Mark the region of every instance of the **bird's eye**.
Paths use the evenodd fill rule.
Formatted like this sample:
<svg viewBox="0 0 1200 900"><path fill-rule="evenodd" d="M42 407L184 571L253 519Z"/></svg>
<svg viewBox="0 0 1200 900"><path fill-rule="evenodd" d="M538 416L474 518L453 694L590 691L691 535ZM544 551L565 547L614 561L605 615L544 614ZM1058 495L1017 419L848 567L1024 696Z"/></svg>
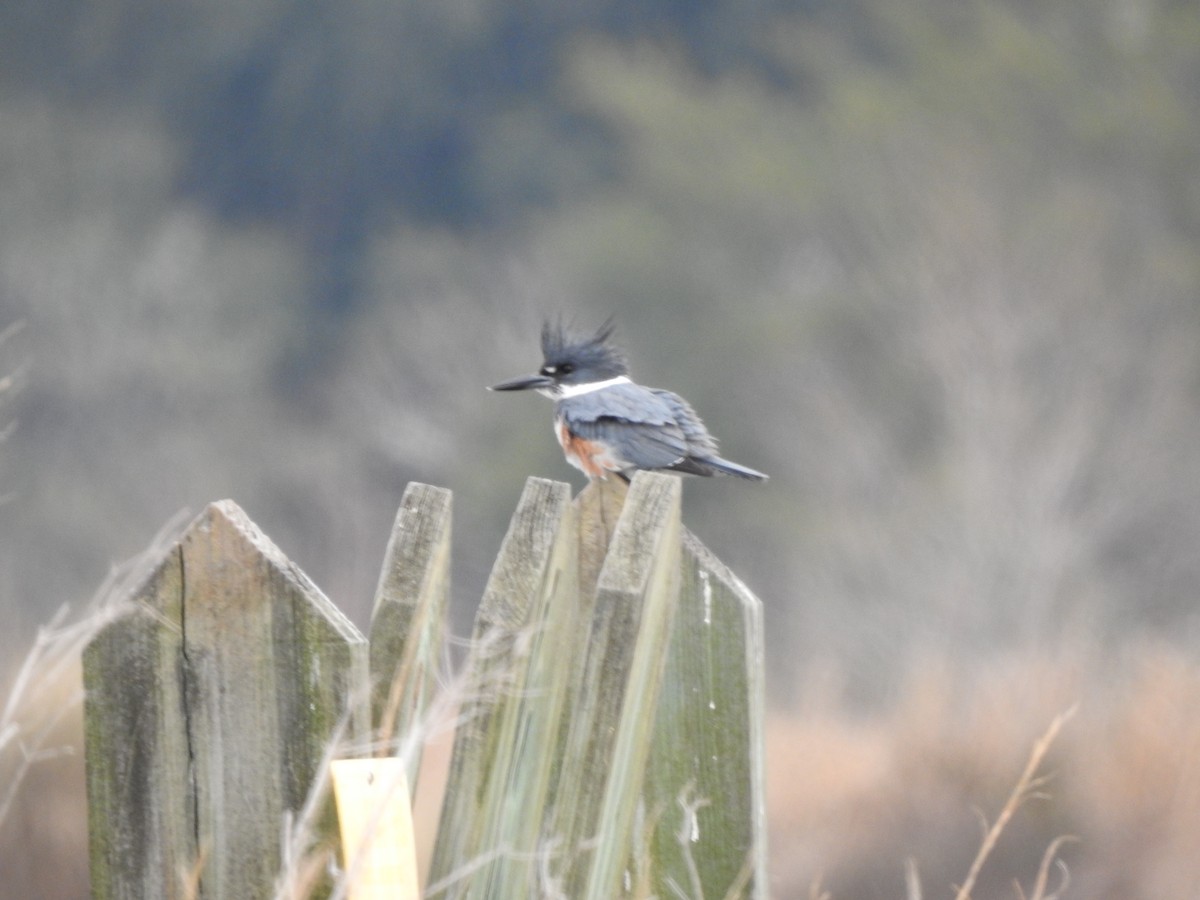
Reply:
<svg viewBox="0 0 1200 900"><path fill-rule="evenodd" d="M565 363L557 367L558 373L565 375L569 374L574 371L574 366L568 363Z"/></svg>

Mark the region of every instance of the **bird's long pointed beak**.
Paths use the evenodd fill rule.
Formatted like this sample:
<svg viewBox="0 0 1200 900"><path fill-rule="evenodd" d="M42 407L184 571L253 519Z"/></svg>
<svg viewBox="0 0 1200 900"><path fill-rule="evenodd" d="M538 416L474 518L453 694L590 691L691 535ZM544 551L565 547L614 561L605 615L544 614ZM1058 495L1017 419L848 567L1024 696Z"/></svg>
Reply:
<svg viewBox="0 0 1200 900"><path fill-rule="evenodd" d="M490 386L488 389L494 391L512 391L551 388L554 384L553 378L541 375L532 375L519 377Z"/></svg>

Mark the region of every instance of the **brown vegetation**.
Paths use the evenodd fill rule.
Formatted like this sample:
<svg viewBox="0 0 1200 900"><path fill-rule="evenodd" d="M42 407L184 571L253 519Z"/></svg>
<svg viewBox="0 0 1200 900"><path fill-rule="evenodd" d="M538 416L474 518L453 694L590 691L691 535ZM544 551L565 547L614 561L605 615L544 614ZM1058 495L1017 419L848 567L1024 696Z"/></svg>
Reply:
<svg viewBox="0 0 1200 900"><path fill-rule="evenodd" d="M1034 746L1058 715L1078 705L1050 746L1029 787L987 854L970 897L976 900L1051 897L1066 882L1062 897L1092 900L1154 900L1195 895L1200 886L1200 862L1193 845L1200 821L1200 665L1168 645L1144 643L1113 659L1076 645L1055 656L1016 653L973 666L961 660L930 663L899 686L891 708L871 713L852 712L835 697L814 693L796 710L769 721L767 750L772 896L782 899L827 895L832 900L915 897L950 897L963 884L985 835L1011 797ZM0 828L0 858L6 862L0 897L87 897L86 824L77 707L45 735L44 748L75 748L37 761L30 767ZM75 704L77 671L71 667L39 699L50 711ZM418 797L417 834L427 857L439 800L424 786ZM427 750L424 766L439 783L450 745L443 739ZM9 752L0 775L6 788L12 783L16 757ZM1037 876L1050 847L1055 851L1040 895Z"/></svg>
<svg viewBox="0 0 1200 900"><path fill-rule="evenodd" d="M1078 706L1047 753L1036 788L1004 827L971 895L976 899L1030 897L1045 853L1063 835L1074 839L1055 848L1070 878L1063 896L1102 900L1147 900L1194 895L1200 884L1200 861L1193 850L1200 816L1200 667L1172 647L1144 643L1117 660L1071 646L1054 657L1016 654L975 667L943 661L914 674L899 691L895 705L884 714L857 716L824 701L770 722L768 736L771 848L775 896L802 898L817 883L833 898L905 897L906 862L914 863L926 896L953 896L953 886L962 884L983 839L982 819L994 823L1039 736L1060 712ZM1064 876L1055 864L1049 870L1049 890Z"/></svg>

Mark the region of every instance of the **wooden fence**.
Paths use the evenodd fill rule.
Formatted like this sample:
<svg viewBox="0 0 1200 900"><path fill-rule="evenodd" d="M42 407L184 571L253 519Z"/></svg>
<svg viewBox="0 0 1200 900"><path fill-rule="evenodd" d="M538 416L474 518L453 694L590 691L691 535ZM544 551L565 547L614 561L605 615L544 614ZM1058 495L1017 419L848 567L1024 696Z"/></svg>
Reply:
<svg viewBox="0 0 1200 900"><path fill-rule="evenodd" d="M762 736L764 691L760 602L680 524L680 480L674 476L639 473L626 493L622 485L593 484L572 501L568 485L531 477L512 518L478 612L460 685L461 703L449 777L425 896L460 898L766 898ZM421 728L437 690L450 555L451 495L443 489L413 483L404 494L384 562L368 639L229 500L210 505L168 552L138 591L135 611L102 630L85 652L85 714L92 885L95 898L250 898L339 893L342 889L318 863L307 880L294 877L298 862L284 825L309 811L318 845L336 834L336 814L323 789L331 753L389 754ZM410 755L410 783L416 785L416 754Z"/></svg>

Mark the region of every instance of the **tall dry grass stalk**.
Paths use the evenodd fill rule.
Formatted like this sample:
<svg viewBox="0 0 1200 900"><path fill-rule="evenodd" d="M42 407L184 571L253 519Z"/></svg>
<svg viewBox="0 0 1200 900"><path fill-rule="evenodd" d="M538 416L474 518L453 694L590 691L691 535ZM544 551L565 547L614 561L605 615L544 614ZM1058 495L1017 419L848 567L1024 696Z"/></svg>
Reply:
<svg viewBox="0 0 1200 900"><path fill-rule="evenodd" d="M1018 883L1014 886L1020 900L1058 900L1065 892L1070 882L1069 871L1064 862L1058 858L1058 853L1064 844L1077 841L1074 836L1063 835L1057 838L1047 847L1038 870L1032 893L1027 897ZM1047 893L1049 874L1052 865L1057 867L1062 876L1059 888L1052 893Z"/></svg>
<svg viewBox="0 0 1200 900"><path fill-rule="evenodd" d="M996 819L986 831L979 850L971 864L964 882L957 890L956 900L970 900L980 872L993 851L1003 831L1017 811L1029 798L1037 796L1047 778L1036 775L1045 756L1064 725L1076 712L1075 706L1055 718L1045 733L1035 742L1025 767ZM1028 900L1051 900L1045 896L1046 876L1050 863L1061 844L1070 838L1058 837L1050 846L1039 870L1034 893Z"/></svg>

